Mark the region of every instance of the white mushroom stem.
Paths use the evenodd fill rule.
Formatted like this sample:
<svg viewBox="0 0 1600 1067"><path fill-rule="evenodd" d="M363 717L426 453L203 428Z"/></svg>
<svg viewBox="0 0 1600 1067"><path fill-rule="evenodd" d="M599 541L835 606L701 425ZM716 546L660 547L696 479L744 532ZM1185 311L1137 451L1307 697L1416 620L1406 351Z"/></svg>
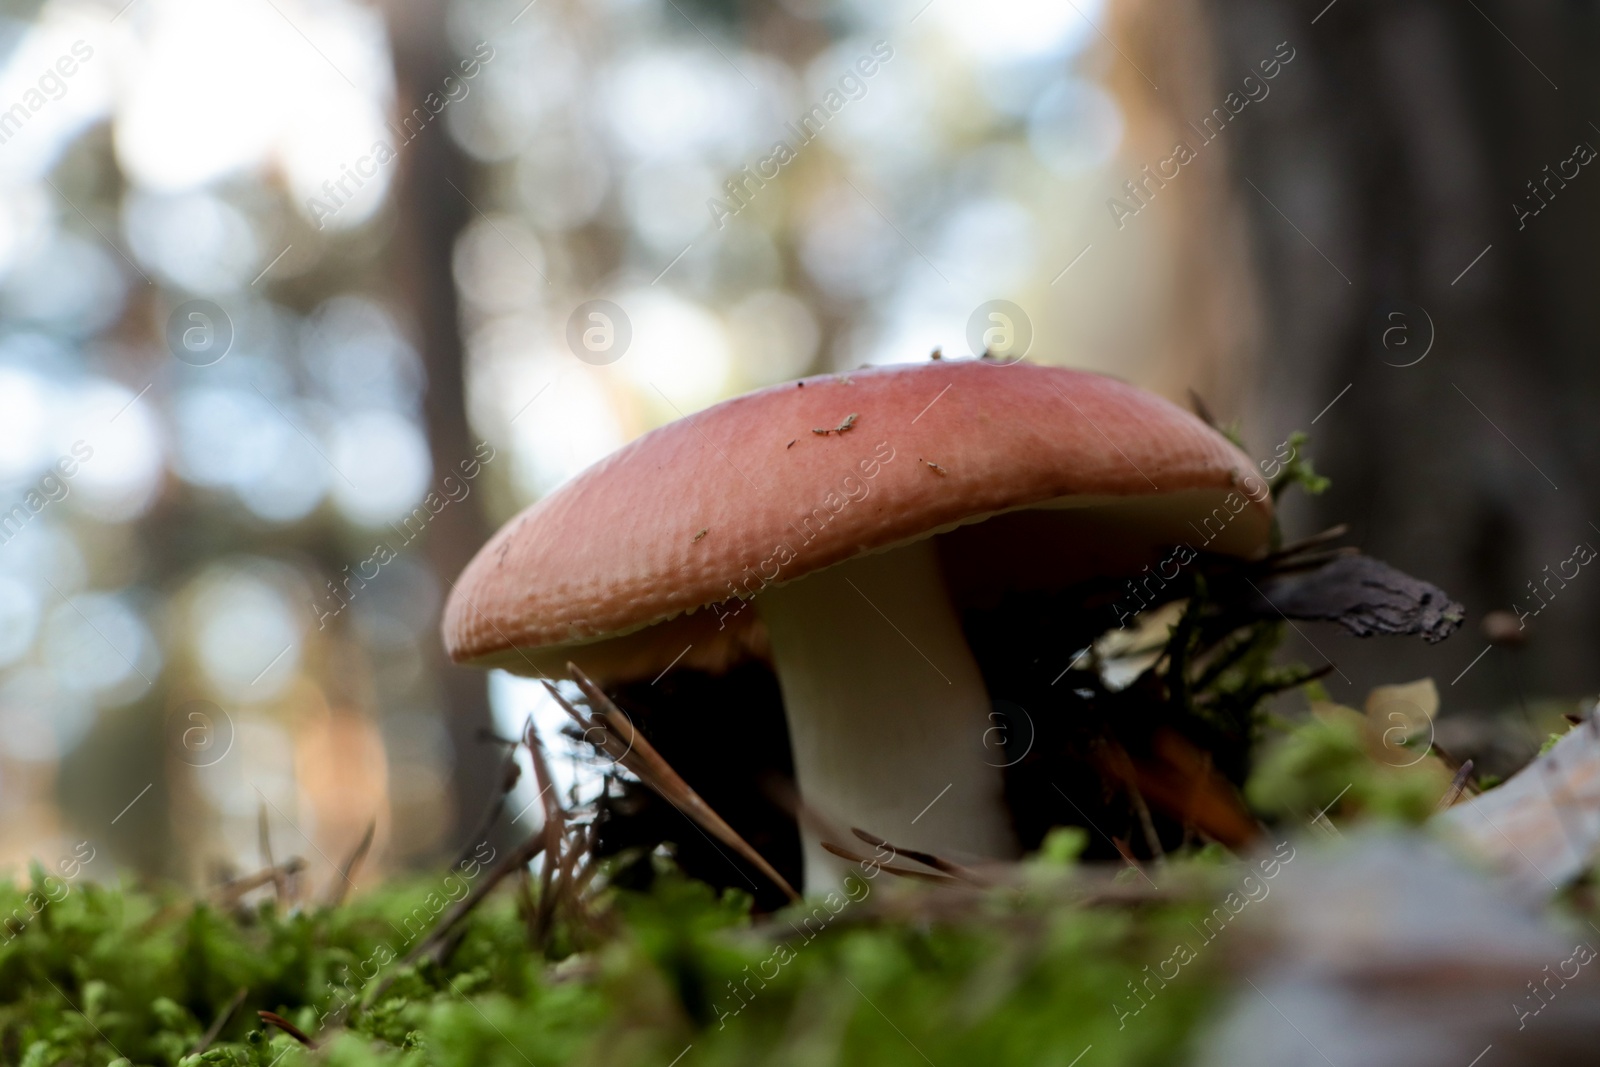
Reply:
<svg viewBox="0 0 1600 1067"><path fill-rule="evenodd" d="M964 860L1013 858L1019 850L1003 796L1002 759L993 743L990 700L950 599L931 539L883 553L860 557L763 593L756 601L768 630L785 707L799 792L806 804L846 835L856 826L900 845ZM815 893L837 888L854 865L822 850L816 830L802 823L806 892ZM849 835L837 844L870 854L874 851Z"/></svg>

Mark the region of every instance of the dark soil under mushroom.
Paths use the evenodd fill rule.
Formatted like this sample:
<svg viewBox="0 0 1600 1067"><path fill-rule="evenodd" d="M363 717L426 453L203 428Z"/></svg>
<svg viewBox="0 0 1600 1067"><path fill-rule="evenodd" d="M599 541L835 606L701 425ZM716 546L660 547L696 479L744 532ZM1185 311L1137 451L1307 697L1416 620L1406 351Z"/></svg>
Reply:
<svg viewBox="0 0 1600 1067"><path fill-rule="evenodd" d="M1225 838L1241 830L1228 816L1234 788L1244 781L1259 703L1265 696L1305 680L1309 671L1272 667L1270 657L1281 622L1264 621L1246 578L1262 579L1262 565L1204 556L1148 606L1185 599L1190 603L1160 659L1123 690L1109 690L1089 655L1070 668L1077 653L1118 623L1113 605L1126 581L1100 580L1061 592L1013 595L989 607L964 609L962 623L996 709L985 742L992 764L1004 767L1006 798L1022 847L1035 849L1053 826L1079 826L1087 829L1089 859L1144 858L1201 837ZM754 660L719 676L679 669L653 682L619 686L611 695L683 778L791 882L802 883L800 836L794 819L779 800L794 775L779 686L770 665ZM650 878L649 849L668 843L680 867L714 886L752 891L758 908L777 908L785 899L758 872L701 833L685 816L638 782L617 781L602 806L598 847L604 855L640 849L631 877ZM863 827L893 840L893 827Z"/></svg>

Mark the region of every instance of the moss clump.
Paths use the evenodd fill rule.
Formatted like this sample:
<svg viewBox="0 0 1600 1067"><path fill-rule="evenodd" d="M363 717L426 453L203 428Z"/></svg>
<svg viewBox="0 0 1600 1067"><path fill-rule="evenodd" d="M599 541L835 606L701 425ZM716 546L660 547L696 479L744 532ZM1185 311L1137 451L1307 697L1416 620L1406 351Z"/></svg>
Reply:
<svg viewBox="0 0 1600 1067"><path fill-rule="evenodd" d="M1452 772L1427 746L1425 737L1412 747L1395 749L1381 744L1381 725L1352 709L1317 700L1309 717L1267 741L1245 792L1252 808L1266 815L1297 820L1313 820L1320 814L1357 814L1419 824L1435 813L1452 780Z"/></svg>
<svg viewBox="0 0 1600 1067"><path fill-rule="evenodd" d="M1156 1064L1181 1060L1189 1032L1211 1002L1219 959L1202 955L1175 980L1149 983L1146 977L1207 909L1199 899L1088 907L1073 902L1074 857L1083 839L1067 831L1026 868L1026 881L1005 890L935 890L879 875L858 880L854 899L815 900L758 921L751 918L748 897L687 880L661 858L649 892L603 890L591 904L610 934L594 951L554 962L532 948L512 893L497 894L466 918L460 944L440 962L404 970L381 996L336 1021L336 1011L353 993L369 999L377 983L361 981L400 921L432 887L426 883L389 885L340 906L281 914L273 901L228 913L162 890L78 885L0 947L0 1060L35 1067L64 1063L282 1065L310 1062L365 1067L472 1067L571 1064L668 1064L690 1047L695 1064L825 1063L922 1064L924 1052L941 1065L1068 1063L1091 1043L1107 1063ZM249 991L209 1049L188 1054L241 987ZM315 1052L258 1018L258 1011L273 1011L320 1044ZM17 906L24 888L0 888L0 907Z"/></svg>

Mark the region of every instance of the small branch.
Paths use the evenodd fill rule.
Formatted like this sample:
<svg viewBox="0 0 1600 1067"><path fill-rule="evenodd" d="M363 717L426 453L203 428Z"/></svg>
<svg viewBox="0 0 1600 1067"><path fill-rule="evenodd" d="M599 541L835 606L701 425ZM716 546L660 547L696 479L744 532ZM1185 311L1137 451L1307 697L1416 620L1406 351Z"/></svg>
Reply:
<svg viewBox="0 0 1600 1067"><path fill-rule="evenodd" d="M248 995L248 987L241 986L233 997L218 1014L211 1025L191 1049L189 1055L199 1055L207 1050L241 1006Z"/></svg>
<svg viewBox="0 0 1600 1067"><path fill-rule="evenodd" d="M1146 873L1143 866L1133 854L1126 839L1117 837L1111 837L1110 841L1125 863L1149 880L1149 876Z"/></svg>
<svg viewBox="0 0 1600 1067"><path fill-rule="evenodd" d="M1341 558L1360 555L1360 549L1355 546L1340 546L1301 554L1290 557L1279 557L1272 560L1269 573L1276 575L1313 569Z"/></svg>
<svg viewBox="0 0 1600 1067"><path fill-rule="evenodd" d="M375 818L370 820L362 837L340 869L340 877L329 887L327 903L331 907L336 907L344 901L348 889L353 883L353 875L359 868L368 853L374 838L376 822Z"/></svg>
<svg viewBox="0 0 1600 1067"><path fill-rule="evenodd" d="M562 847L566 824L565 814L553 790L554 783L531 715L525 730L525 742L530 752L544 814L542 832L544 840L544 860L540 874L540 891L535 915L534 930L536 944L542 947L548 938L555 904L555 895L552 891L554 873L563 860Z"/></svg>
<svg viewBox="0 0 1600 1067"><path fill-rule="evenodd" d="M1474 769L1474 762L1470 759L1464 761L1456 772L1451 783L1439 801L1436 810L1442 811L1454 805L1468 786Z"/></svg>
<svg viewBox="0 0 1600 1067"><path fill-rule="evenodd" d="M275 886L303 870L306 862L298 856L292 856L283 863L225 883L216 889L217 903L221 906L230 907L246 894L260 887L271 883Z"/></svg>
<svg viewBox="0 0 1600 1067"><path fill-rule="evenodd" d="M1338 524L1315 535L1284 545L1280 549L1266 557L1264 561L1274 561L1297 555L1310 549L1319 547L1344 537L1349 531L1349 524Z"/></svg>
<svg viewBox="0 0 1600 1067"><path fill-rule="evenodd" d="M827 841L819 841L821 847L835 856L862 865L873 865L888 873L916 880L946 885L959 884L959 880L945 875L890 864L877 862L874 858L865 857Z"/></svg>
<svg viewBox="0 0 1600 1067"><path fill-rule="evenodd" d="M537 943L536 919L537 906L532 889L532 880L527 868L518 871L516 888L518 912L526 927L527 938L529 945Z"/></svg>
<svg viewBox="0 0 1600 1067"><path fill-rule="evenodd" d="M490 831L503 812L510 793L520 779L521 769L516 760L517 749L521 741L509 741L495 737L495 741L510 745L509 750L502 766L500 790L487 806L475 829L451 865L452 869L459 867L479 844L487 839Z"/></svg>
<svg viewBox="0 0 1600 1067"><path fill-rule="evenodd" d="M593 843L594 834L592 826L582 828L575 834L560 857L560 863L550 890L550 910L552 914L565 903L568 914L575 915L581 908L581 900L573 890L573 877L579 857L589 854ZM549 926L544 932L548 936Z"/></svg>
<svg viewBox="0 0 1600 1067"><path fill-rule="evenodd" d="M589 702L594 718L586 719L547 680L544 685L557 701L578 723L587 736L598 727L602 737L599 747L699 826L732 848L783 891L793 901L801 897L780 873L694 791L633 725L631 721L599 687L572 662L567 668Z"/></svg>
<svg viewBox="0 0 1600 1067"><path fill-rule="evenodd" d="M572 886L572 892L580 898L594 877L600 871L601 863L592 854L581 868L575 870ZM594 840L592 830L589 843L592 847Z"/></svg>
<svg viewBox="0 0 1600 1067"><path fill-rule="evenodd" d="M420 957L430 942L441 940L447 931L456 925L471 911L506 877L514 870L523 868L544 850L545 844L542 835L533 835L505 857L502 862L485 875L484 880L442 917L435 929L406 956L402 964L414 963Z"/></svg>
<svg viewBox="0 0 1600 1067"><path fill-rule="evenodd" d="M858 828L852 828L852 833L861 840L875 847L889 849L897 855L905 857L966 882L976 885L985 886L993 884L980 876L972 869L930 853L898 846Z"/></svg>
<svg viewBox="0 0 1600 1067"><path fill-rule="evenodd" d="M270 829L266 804L264 800L258 804L258 845L264 870L273 873L272 879L275 895L279 908L283 910L287 902L287 877L279 873L273 855L270 838Z"/></svg>
<svg viewBox="0 0 1600 1067"><path fill-rule="evenodd" d="M1114 773L1124 784L1140 825L1141 831L1153 859L1164 859L1165 853L1154 826L1150 810L1137 784L1137 774L1127 751L1116 741L1107 739L1104 743L1106 751L1110 753L1115 767Z"/></svg>
<svg viewBox="0 0 1600 1067"><path fill-rule="evenodd" d="M426 954L433 952L446 941L452 929L458 924L505 878L514 871L523 868L544 850L545 844L543 834L535 834L530 836L484 876L483 881L445 913L428 935L421 940L377 986L370 997L365 998L367 1003L376 1002L390 987L401 970L414 964ZM341 1022L348 1009L348 1004L336 1013L335 1023Z"/></svg>

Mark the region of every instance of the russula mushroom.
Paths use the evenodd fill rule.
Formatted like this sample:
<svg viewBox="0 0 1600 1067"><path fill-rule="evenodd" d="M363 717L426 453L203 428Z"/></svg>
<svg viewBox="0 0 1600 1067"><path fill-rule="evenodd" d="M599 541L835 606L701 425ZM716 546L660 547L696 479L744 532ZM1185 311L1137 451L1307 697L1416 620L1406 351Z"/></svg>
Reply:
<svg viewBox="0 0 1600 1067"><path fill-rule="evenodd" d="M750 656L769 659L779 679L800 795L822 818L845 830L857 826L893 842L962 860L1011 857L1017 849L995 751L991 702L962 628L962 609L994 604L1008 592L1064 588L1100 576L1130 576L1128 612L1136 611L1138 583L1171 579L1184 558L1166 550L1179 542L1242 558L1264 552L1271 529L1271 496L1248 458L1207 424L1165 400L1106 376L1038 365L940 361L811 378L743 395L655 430L596 464L510 521L471 561L450 597L442 629L453 659L525 674L561 674L570 660L605 686L652 678L668 667L720 671ZM815 827L802 826L807 891L836 885L846 866L821 848Z"/></svg>

